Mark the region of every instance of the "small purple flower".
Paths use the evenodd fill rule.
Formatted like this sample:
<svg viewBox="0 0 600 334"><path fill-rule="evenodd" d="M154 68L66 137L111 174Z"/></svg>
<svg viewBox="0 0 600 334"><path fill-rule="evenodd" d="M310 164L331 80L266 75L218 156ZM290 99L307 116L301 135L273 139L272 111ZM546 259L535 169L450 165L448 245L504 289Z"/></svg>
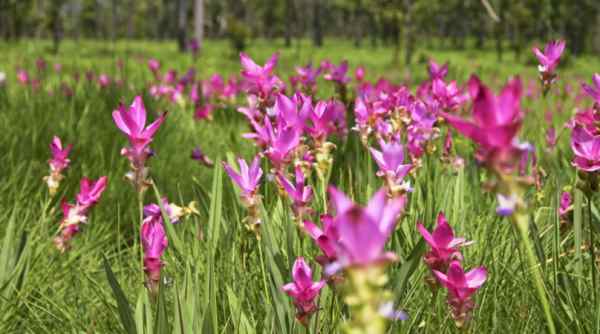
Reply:
<svg viewBox="0 0 600 334"><path fill-rule="evenodd" d="M227 162L223 162L223 166L225 170L234 183L238 186L242 193L242 198L246 200L249 204L255 202L258 190L263 173L262 169L260 167L260 157L256 156L253 160L250 168L244 159L238 158L239 169L239 173L234 170Z"/></svg>
<svg viewBox="0 0 600 334"><path fill-rule="evenodd" d="M572 162L573 166L584 172L595 172L600 170L600 135L592 135L587 130L577 125L573 130L571 136L571 148L574 152L575 156Z"/></svg>
<svg viewBox="0 0 600 334"><path fill-rule="evenodd" d="M497 199L498 205L496 209L496 213L500 216L505 217L512 215L516 209L518 200L517 196L513 194L506 196L498 192Z"/></svg>
<svg viewBox="0 0 600 334"><path fill-rule="evenodd" d="M554 72L559 62L561 56L565 48L566 42L563 40L559 40L555 41L551 41L547 43L543 52L537 48L533 48L533 52L537 58L540 64L538 67L538 69L542 76L544 83L548 84L553 82L555 78Z"/></svg>
<svg viewBox="0 0 600 334"><path fill-rule="evenodd" d="M417 225L418 230L430 247L430 251L424 256L424 261L431 270L445 271L452 260L462 260L462 256L458 248L470 244L463 238L458 238L454 236L454 231L448 223L443 212L440 212L437 218L437 223L435 228L431 234L421 223Z"/></svg>
<svg viewBox="0 0 600 334"><path fill-rule="evenodd" d="M439 79L443 80L446 76L448 72L448 62L443 65L441 65L437 64L434 60L429 60L428 69L429 74L431 80Z"/></svg>
<svg viewBox="0 0 600 334"><path fill-rule="evenodd" d="M277 179L292 201L293 210L296 217L301 222L304 215L311 212L310 203L313 197L313 191L311 186L305 184L305 177L301 167L295 167L295 183L291 182L280 173L277 174Z"/></svg>
<svg viewBox="0 0 600 334"><path fill-rule="evenodd" d="M209 157L205 155L201 149L202 148L197 147L192 150L191 157L191 159L198 161L198 162L207 167L211 167L215 164L214 163Z"/></svg>
<svg viewBox="0 0 600 334"><path fill-rule="evenodd" d="M582 83L582 88L585 93L586 94L594 100L595 104L596 105L600 105L600 74L597 73L593 74L592 79L593 86L589 85L585 83Z"/></svg>
<svg viewBox="0 0 600 334"><path fill-rule="evenodd" d="M388 190L393 194L412 191L410 183L403 180L412 168L412 164L404 164L404 148L402 144L397 142L393 142L387 143L383 141L380 141L381 152L373 148L369 148L372 156L379 168L377 176L384 178L389 189Z"/></svg>

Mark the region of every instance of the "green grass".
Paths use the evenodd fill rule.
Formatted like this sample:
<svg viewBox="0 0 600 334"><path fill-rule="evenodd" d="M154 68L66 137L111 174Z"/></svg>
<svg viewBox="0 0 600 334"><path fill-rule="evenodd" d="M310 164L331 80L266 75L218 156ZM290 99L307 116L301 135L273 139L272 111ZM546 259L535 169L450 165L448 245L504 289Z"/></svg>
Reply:
<svg viewBox="0 0 600 334"><path fill-rule="evenodd" d="M300 239L292 223L288 206L277 197L273 184L264 185L263 238L253 244L246 260L239 250L247 235L241 222L244 212L231 183L220 167L210 170L189 159L190 149L199 144L216 161L239 155L248 158L257 151L239 135L248 129L243 118L232 109L217 111L214 122L193 122L191 110L152 100L144 91L151 76L144 63L149 56L161 60L164 68L175 68L181 73L193 64L202 78L214 73L238 73L240 64L225 42L209 41L201 59L194 64L189 56L177 53L174 43L144 42L65 42L57 56L48 55L49 41L24 41L17 44L0 44L0 69L9 75L8 86L0 89L0 291L0 333L114 333L128 330L133 333L275 333L302 332L295 320L293 306L279 287L290 280L291 265L297 256L305 256L315 269L317 250L308 238ZM495 215L495 196L483 191L484 173L473 161L471 143L457 139L456 150L465 158L466 167L458 172L446 168L439 161L437 152L424 158L422 170L416 175L407 213L388 245L402 259L389 268L389 285L399 305L409 313L410 320L392 325L391 332L457 333L441 294L434 301L423 279L429 272L421 260L424 245L414 225L420 220L430 227L439 210L443 210L457 233L476 243L464 249L466 267L485 265L491 275L477 295L471 333L543 333L547 327L514 226ZM574 246L589 245L587 198L576 195L574 229L559 234L556 210L561 188L575 185L576 174L570 163L569 133L564 132L554 153L541 152L540 163L546 174L541 191L529 191L530 216L536 228L531 230L558 332L600 332L600 303L592 298L591 257ZM152 302L144 290L137 239L139 232L137 194L123 178L129 164L118 152L127 142L111 121L111 112L121 101L127 103L141 93L152 118L165 109L171 112L152 145L157 154L148 162L159 193L180 204L198 201L201 215L188 218L171 230L163 276L167 278L158 301ZM349 42L331 41L326 48L314 49L306 42L292 49L258 40L247 52L261 64L272 52L282 49L278 71L285 79L295 66L328 58L335 62L347 57L352 67L363 63L371 80L383 76L395 82L419 82L427 76L423 59L430 57L451 63L450 77L463 83L473 71L497 88L512 74L535 80L536 68L529 58L517 63L509 53L500 64L492 51L418 50L415 63L409 67L393 64L391 48L354 48ZM60 256L52 243L60 218L60 197L73 198L82 175L94 178L107 174L110 183L99 205L92 210L90 222L75 239L72 251ZM363 204L380 185L365 149L358 145L338 145L332 181ZM15 81L15 67L22 66L34 70L36 56L63 63L64 74L78 69L82 76L73 98L24 91ZM545 102L524 98L524 107L530 111L520 137L544 148L544 111L553 110L558 127L573 114L574 99L560 96ZM47 174L48 144L55 133L74 146L71 166L56 198L50 198L41 177ZM348 314L338 293L326 287L319 301L322 308L310 327L324 333L337 333ZM90 67L111 75L116 73L115 58L125 60L128 88L101 91L86 84L83 72ZM560 68L560 82L578 86L577 78L588 80L600 64L597 58L570 58L569 64ZM320 97L325 98L334 92L329 85L320 82ZM145 203L157 202L152 188L146 194ZM52 74L45 83L56 88L59 78ZM555 112L559 103L563 113Z"/></svg>

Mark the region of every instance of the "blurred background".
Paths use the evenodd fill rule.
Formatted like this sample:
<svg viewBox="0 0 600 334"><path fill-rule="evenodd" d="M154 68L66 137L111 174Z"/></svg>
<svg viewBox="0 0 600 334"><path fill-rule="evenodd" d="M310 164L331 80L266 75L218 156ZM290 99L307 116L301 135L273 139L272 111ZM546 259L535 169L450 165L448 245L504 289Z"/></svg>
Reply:
<svg viewBox="0 0 600 334"><path fill-rule="evenodd" d="M0 35L5 42L12 43L31 38L52 40L51 51L57 52L64 39L89 39L111 41L136 39L174 41L182 52L195 44L202 50L203 43L208 39L228 40L232 56L245 49L256 40L293 48L309 42L318 48L333 40L347 40L357 48L389 48L393 62L411 63L420 48L449 50L476 49L493 49L499 61L509 52L514 59L519 59L523 53L529 53L532 43L540 44L550 38L562 37L567 39L569 51L574 54L600 54L600 0L320 0L0 0Z"/></svg>

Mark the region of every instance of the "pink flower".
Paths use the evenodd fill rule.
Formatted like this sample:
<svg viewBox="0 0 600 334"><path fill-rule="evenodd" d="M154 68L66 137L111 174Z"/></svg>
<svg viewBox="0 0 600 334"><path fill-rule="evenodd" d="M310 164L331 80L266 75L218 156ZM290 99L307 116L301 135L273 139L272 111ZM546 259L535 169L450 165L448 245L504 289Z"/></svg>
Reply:
<svg viewBox="0 0 600 334"><path fill-rule="evenodd" d="M337 251L340 237L335 225L335 221L332 217L325 215L321 215L321 221L323 225L323 229L320 228L311 221L304 221L303 225L305 230L316 243L324 255L316 258L317 262L323 266L325 266L337 260Z"/></svg>
<svg viewBox="0 0 600 334"><path fill-rule="evenodd" d="M296 67L297 76L294 78L303 86L304 90L303 91L310 94L314 94L316 91L316 82L322 70L321 67L314 68L311 63L303 67Z"/></svg>
<svg viewBox="0 0 600 334"><path fill-rule="evenodd" d="M302 132L302 129L297 127L287 127L280 121L275 130L267 117L265 117L264 122L265 127L263 128L268 139L266 148L264 152L265 156L271 161L276 170L282 170L285 166L291 162L292 157L292 153L299 145Z"/></svg>
<svg viewBox="0 0 600 334"><path fill-rule="evenodd" d="M100 198L106 187L107 183L107 177L103 176L96 181L91 180L85 177L81 179L80 186L80 192L77 194L76 199L78 205L86 209L93 206L97 204Z"/></svg>
<svg viewBox="0 0 600 334"><path fill-rule="evenodd" d="M99 84L101 88L105 88L109 86L111 82L110 78L108 75L104 74L100 74L98 78L98 84Z"/></svg>
<svg viewBox="0 0 600 334"><path fill-rule="evenodd" d="M169 218L170 224L175 224L179 223L180 218L184 215L184 211L182 207L169 202L167 198L163 197L161 200L164 209ZM144 216L144 222L149 221L162 221L162 215L161 210L159 205L154 203L144 206L143 210Z"/></svg>
<svg viewBox="0 0 600 334"><path fill-rule="evenodd" d="M540 63L538 67L539 71L545 79L547 78L553 81L554 72L559 62L561 56L565 48L566 42L563 40L559 40L555 41L551 41L547 43L543 52L536 47L535 46L532 50L535 55Z"/></svg>
<svg viewBox="0 0 600 334"><path fill-rule="evenodd" d="M363 82L365 75L365 68L362 66L358 66L355 70L355 77L356 81L361 82Z"/></svg>
<svg viewBox="0 0 600 334"><path fill-rule="evenodd" d="M146 127L146 111L141 97L137 95L129 108L122 105L112 113L113 119L118 128L127 136L132 148L134 154L142 152L152 140L156 132L165 119L166 114L162 114L158 119Z"/></svg>
<svg viewBox="0 0 600 334"><path fill-rule="evenodd" d="M592 76L592 80L593 86L589 85L585 83L582 83L582 88L585 93L594 100L595 104L600 105L600 74L596 73Z"/></svg>
<svg viewBox="0 0 600 334"><path fill-rule="evenodd" d="M72 143L63 148L62 143L59 137L54 136L52 141L49 146L51 151L52 157L48 162L50 166L51 171L59 173L63 170L67 168L70 162L68 156L72 148Z"/></svg>
<svg viewBox="0 0 600 334"><path fill-rule="evenodd" d="M238 158L239 168L239 173L235 171L230 165L223 161L223 166L225 170L234 183L239 187L242 192L242 197L249 202L253 203L257 194L263 172L260 166L260 157L256 156L253 161L250 168L244 159Z"/></svg>
<svg viewBox="0 0 600 334"><path fill-rule="evenodd" d="M348 69L348 62L349 61L345 60L340 63L339 67L332 64L327 68L329 72L324 75L324 79L329 81L333 81L341 85L345 85L351 81L351 78L347 75Z"/></svg>
<svg viewBox="0 0 600 334"><path fill-rule="evenodd" d="M448 298L448 302L452 310L452 314L457 324L462 325L469 320L471 311L473 310L474 306L471 296L483 285L487 278L487 270L483 267L479 267L465 273L459 261L452 261L446 274L434 269L434 273L437 278L447 289L449 293Z"/></svg>
<svg viewBox="0 0 600 334"><path fill-rule="evenodd" d="M195 160L208 167L213 167L214 163L209 157L205 155L199 147L197 147L192 150L191 159Z"/></svg>
<svg viewBox="0 0 600 334"><path fill-rule="evenodd" d="M148 60L148 68L156 75L160 69L160 62L157 60L153 58L149 59Z"/></svg>
<svg viewBox="0 0 600 334"><path fill-rule="evenodd" d="M304 214L310 212L310 203L313 197L313 191L311 186L305 184L305 177L301 167L295 167L295 183L290 182L281 172L277 174L277 179L292 201L293 203L293 210L297 218L301 220Z"/></svg>
<svg viewBox="0 0 600 334"><path fill-rule="evenodd" d="M501 148L510 147L522 123L522 113L520 108L521 86L521 81L517 78L509 81L498 96L494 95L489 88L482 84L480 80L476 76L472 76L469 82L469 90L473 100L473 121L464 120L456 116L443 113L448 122L462 134L484 147L489 148Z"/></svg>
<svg viewBox="0 0 600 334"><path fill-rule="evenodd" d="M448 72L448 62L443 65L441 65L437 64L434 60L429 60L428 70L430 77L432 81L436 79L441 79L443 80L446 76Z"/></svg>
<svg viewBox="0 0 600 334"><path fill-rule="evenodd" d="M556 130L554 127L550 126L547 131L546 136L546 142L549 150L555 147L557 143L557 139Z"/></svg>
<svg viewBox="0 0 600 334"><path fill-rule="evenodd" d="M194 119L199 120L211 120L214 107L211 103L207 103L203 105L197 105L195 111L194 115Z"/></svg>
<svg viewBox="0 0 600 334"><path fill-rule="evenodd" d="M576 126L573 130L571 136L571 148L574 152L575 156L572 162L573 166L585 172L594 172L600 170L600 135L592 135L582 127Z"/></svg>
<svg viewBox="0 0 600 334"><path fill-rule="evenodd" d="M30 79L29 75L27 71L22 69L19 69L17 72L17 78L19 82L20 83L25 86L29 84L30 80Z"/></svg>
<svg viewBox="0 0 600 334"><path fill-rule="evenodd" d="M468 99L468 95L462 93L457 86L456 81L451 81L448 85L441 79L434 79L432 83L432 93L435 100L440 104L440 108L447 111L454 110L458 108L465 103Z"/></svg>
<svg viewBox="0 0 600 334"><path fill-rule="evenodd" d="M306 326L310 315L317 311L317 307L314 301L325 284L326 282L322 280L314 282L312 279L312 270L306 263L303 257L298 257L295 262L292 271L293 282L283 285L282 290L288 295L293 298L297 311L296 317L299 322Z"/></svg>
<svg viewBox="0 0 600 334"><path fill-rule="evenodd" d="M561 219L565 218L568 214L573 209L572 204L572 198L570 193L566 191L564 191L561 195L560 199L560 203L558 212Z"/></svg>
<svg viewBox="0 0 600 334"><path fill-rule="evenodd" d="M156 293L160 282L160 272L163 265L161 258L168 245L168 240L163 225L162 218L158 220L144 220L144 221L141 227L141 240L144 253L144 272L146 273L147 279L146 285L151 292Z"/></svg>
<svg viewBox="0 0 600 334"><path fill-rule="evenodd" d="M404 209L406 202L406 196L386 200L386 191L382 189L375 193L365 208L354 203L341 192L330 185L329 194L336 211L333 224L335 225L340 237L337 251L338 255L337 263L331 265L327 270L330 273L347 266L371 266L396 260L396 255L390 252L386 252L384 248L387 241L395 226L400 215Z"/></svg>
<svg viewBox="0 0 600 334"><path fill-rule="evenodd" d="M431 234L429 232L421 223L417 224L418 230L430 247L430 251L424 255L424 261L431 270L445 271L448 267L451 260L462 260L462 255L460 254L459 247L470 244L463 238L456 238L452 229L448 223L443 212L440 212L437 218L437 225Z"/></svg>
<svg viewBox="0 0 600 334"><path fill-rule="evenodd" d="M399 187L406 191L411 191L410 184L403 181L404 178L413 166L410 164L404 164L404 150L403 145L397 142L393 142L387 143L383 141L380 141L381 152L371 147L369 149L373 158L379 167L379 171L377 172L377 176L388 179L388 185L393 192L394 188Z"/></svg>
<svg viewBox="0 0 600 334"><path fill-rule="evenodd" d="M243 80L243 86L247 93L257 95L262 99L268 99L271 93L276 90L284 90L284 84L277 76L273 75L273 71L277 63L279 55L277 53L273 54L263 67L258 65L244 53L240 53L241 64L243 68L241 72Z"/></svg>

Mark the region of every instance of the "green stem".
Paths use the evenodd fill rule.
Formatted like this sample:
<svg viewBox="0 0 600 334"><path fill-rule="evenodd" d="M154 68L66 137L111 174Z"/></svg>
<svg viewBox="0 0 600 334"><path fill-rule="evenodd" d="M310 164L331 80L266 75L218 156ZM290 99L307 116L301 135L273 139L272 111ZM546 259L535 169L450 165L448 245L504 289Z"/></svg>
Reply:
<svg viewBox="0 0 600 334"><path fill-rule="evenodd" d="M139 219L139 225L137 230L134 230L134 235L138 234L141 228L143 221L143 202L144 196L143 192L139 191L138 194ZM144 267L144 253L142 244L141 239L141 233L136 240L136 242L139 242L140 258L140 264L142 280L143 282L145 279L145 274L143 269Z"/></svg>
<svg viewBox="0 0 600 334"><path fill-rule="evenodd" d="M590 241L589 250L591 263L592 285L592 291L594 304L595 306L597 302L596 283L596 272L595 261L594 238L594 233L592 224L592 196L588 192L587 197L588 203L587 205L589 229L589 235Z"/></svg>
<svg viewBox="0 0 600 334"><path fill-rule="evenodd" d="M262 243L258 241L259 255L259 256L261 264L261 271L264 288L265 298L264 296L265 301L270 302L270 298L269 297L267 281L265 272L264 257L263 258Z"/></svg>
<svg viewBox="0 0 600 334"><path fill-rule="evenodd" d="M529 239L529 219L526 213L520 212L515 212L512 217L519 231L525 250L527 260L531 269L531 273L534 284L546 318L548 329L551 334L555 334L556 331L551 312L549 303L539 265L536 260L532 245Z"/></svg>

